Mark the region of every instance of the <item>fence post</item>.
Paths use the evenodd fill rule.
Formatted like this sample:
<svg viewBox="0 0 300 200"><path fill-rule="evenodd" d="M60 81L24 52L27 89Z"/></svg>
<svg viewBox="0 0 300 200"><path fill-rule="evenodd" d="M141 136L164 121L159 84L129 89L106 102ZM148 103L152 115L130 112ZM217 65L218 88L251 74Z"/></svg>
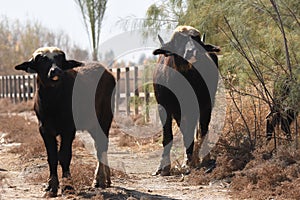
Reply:
<svg viewBox="0 0 300 200"><path fill-rule="evenodd" d="M130 80L129 71L129 67L126 67L125 70L125 93L126 109L126 113L128 117L130 114Z"/></svg>
<svg viewBox="0 0 300 200"><path fill-rule="evenodd" d="M139 95L138 80L138 68L136 65L134 68L134 103L135 111L135 115L138 115L139 113Z"/></svg>
<svg viewBox="0 0 300 200"><path fill-rule="evenodd" d="M13 96L13 102L16 103L17 103L17 79L15 75L12 76L13 80L13 91L14 89Z"/></svg>
<svg viewBox="0 0 300 200"><path fill-rule="evenodd" d="M25 102L26 100L27 102L26 93L25 87L26 89L25 82L25 75L22 75L22 84L21 82L22 88L22 98Z"/></svg>
<svg viewBox="0 0 300 200"><path fill-rule="evenodd" d="M119 115L119 111L120 95L120 72L121 74L120 68L117 68L117 72L116 77L117 80L116 85L116 92L115 96L116 94L116 98L115 102L116 100L116 105L115 107L116 111L116 115Z"/></svg>
<svg viewBox="0 0 300 200"><path fill-rule="evenodd" d="M145 90L145 109L146 107L145 114L145 118L146 122L149 122L150 120L150 113L149 109L150 111L149 105L150 99L149 86L149 85L146 81Z"/></svg>
<svg viewBox="0 0 300 200"><path fill-rule="evenodd" d="M21 75L19 75L17 76L18 86L18 92L19 102L23 101L22 100L22 96L21 81Z"/></svg>
<svg viewBox="0 0 300 200"><path fill-rule="evenodd" d="M8 88L8 76L5 76L5 98L8 98L8 93L9 95Z"/></svg>
<svg viewBox="0 0 300 200"><path fill-rule="evenodd" d="M0 98L3 98L3 93L4 95L3 91L4 89L3 85L4 87L3 80L3 76L0 76Z"/></svg>
<svg viewBox="0 0 300 200"><path fill-rule="evenodd" d="M31 75L28 75L27 78L27 100L33 99L31 97L32 88L31 87Z"/></svg>
<svg viewBox="0 0 300 200"><path fill-rule="evenodd" d="M33 76L33 98L34 96L34 95L37 89L37 76L35 73Z"/></svg>
<svg viewBox="0 0 300 200"><path fill-rule="evenodd" d="M12 80L13 76L8 76L9 82L9 97L11 100L12 102L13 98L13 81Z"/></svg>

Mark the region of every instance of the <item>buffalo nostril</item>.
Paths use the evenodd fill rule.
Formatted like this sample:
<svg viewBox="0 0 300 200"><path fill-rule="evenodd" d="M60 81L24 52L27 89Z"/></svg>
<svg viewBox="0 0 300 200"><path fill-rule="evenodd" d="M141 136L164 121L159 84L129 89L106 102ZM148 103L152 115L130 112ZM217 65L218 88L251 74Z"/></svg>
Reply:
<svg viewBox="0 0 300 200"><path fill-rule="evenodd" d="M193 56L193 51L191 50L187 50L184 55L184 57L187 61L188 60Z"/></svg>
<svg viewBox="0 0 300 200"><path fill-rule="evenodd" d="M54 81L56 81L60 78L57 76L53 76L52 79Z"/></svg>
<svg viewBox="0 0 300 200"><path fill-rule="evenodd" d="M61 75L62 74L62 70L60 68L56 67L52 67L49 72L48 75L49 78L55 81L57 81Z"/></svg>
<svg viewBox="0 0 300 200"><path fill-rule="evenodd" d="M184 60L185 58L188 62L193 64L194 63L197 61L196 56L197 53L196 50L187 50L184 56Z"/></svg>

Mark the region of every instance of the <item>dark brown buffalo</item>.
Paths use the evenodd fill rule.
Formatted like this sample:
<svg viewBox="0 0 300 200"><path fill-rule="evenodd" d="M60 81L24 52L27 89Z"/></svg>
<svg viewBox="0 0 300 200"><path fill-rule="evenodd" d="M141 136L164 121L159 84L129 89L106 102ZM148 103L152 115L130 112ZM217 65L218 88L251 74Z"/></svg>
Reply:
<svg viewBox="0 0 300 200"><path fill-rule="evenodd" d="M296 82L296 79L292 79L286 75L282 75L274 83L273 100L274 100L269 113L266 118L266 133L267 141L271 140L274 132L277 125L281 125L281 129L285 134L288 141L292 140L291 130L290 127L293 121L297 118L298 112L295 108L295 105L300 101L293 100L293 96L291 92L292 84Z"/></svg>
<svg viewBox="0 0 300 200"><path fill-rule="evenodd" d="M59 185L57 170L58 161L62 168L62 174L63 180L67 180L71 178L70 168L70 164L72 156L72 145L75 135L76 129L88 130L94 139L97 152L98 166L95 172L94 186L99 187L107 187L111 185L110 174L110 170L108 166L106 153L108 146L108 139L109 131L113 117L113 108L115 80L114 76L106 69L101 65L96 63L86 64L72 60L66 60L64 52L57 48L53 47L47 47L36 50L30 60L15 67L16 70L22 70L31 73L37 73L37 91L35 97L34 109L39 122L39 130L46 147L50 172L46 196L53 197L57 196ZM71 185L66 185L61 188L63 192L67 189L73 189ZM58 149L57 136L60 136L61 142ZM92 120L94 115L97 120ZM89 98L89 94L91 100L85 100Z"/></svg>
<svg viewBox="0 0 300 200"><path fill-rule="evenodd" d="M159 105L158 108L161 121L163 125L163 146L164 148L160 164L154 175L169 175L171 166L170 157L170 152L172 145L173 136L172 131L172 121L174 118L183 135L184 145L186 149L187 159L187 164L191 165L194 147L194 133L198 120L200 124L201 136L202 140L208 132L208 128L211 118L211 114L218 81L218 59L215 53L221 50L218 47L203 43L200 38L200 33L192 27L186 26L180 26L175 31L169 43L164 43L160 36L159 37L162 44L161 48L157 49L153 52L154 56L160 54L154 74L154 89L156 99Z"/></svg>

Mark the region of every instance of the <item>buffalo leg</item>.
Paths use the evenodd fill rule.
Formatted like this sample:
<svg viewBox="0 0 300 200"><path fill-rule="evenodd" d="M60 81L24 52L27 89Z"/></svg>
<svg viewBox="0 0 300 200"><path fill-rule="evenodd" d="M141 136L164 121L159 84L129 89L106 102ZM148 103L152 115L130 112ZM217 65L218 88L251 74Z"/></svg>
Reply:
<svg viewBox="0 0 300 200"><path fill-rule="evenodd" d="M104 171L106 178L106 186L109 187L110 187L111 183L111 179L110 168L108 164L107 152L104 152L102 156L104 160L105 165L104 166Z"/></svg>
<svg viewBox="0 0 300 200"><path fill-rule="evenodd" d="M280 114L278 113L274 113L272 114L268 114L268 116L266 122L266 133L267 131L266 135L267 141L271 140L273 134L276 126L278 124L280 120Z"/></svg>
<svg viewBox="0 0 300 200"><path fill-rule="evenodd" d="M199 153L201 148L203 153L204 153L201 164L202 166L208 159L209 161L210 156L209 152L206 152L210 149L209 148L206 142L203 144L205 137L207 134L209 129L209 125L211 118L211 113L212 111L211 106L207 106L206 108L201 107L200 110L200 131L200 136L201 136L199 144L199 150L198 155L196 155L193 157L197 156L197 159L199 159Z"/></svg>
<svg viewBox="0 0 300 200"><path fill-rule="evenodd" d="M48 162L50 170L50 176L48 182L48 186L46 189L47 193L46 196L51 197L56 197L57 195L59 183L58 179L57 170L58 161L57 144L56 137L51 134L41 127L40 130L41 135L45 144L46 150L47 152Z"/></svg>
<svg viewBox="0 0 300 200"><path fill-rule="evenodd" d="M74 190L71 178L70 168L70 164L72 157L72 143L74 139L75 135L75 131L72 131L70 135L61 135L61 143L59 152L58 156L60 164L62 168L62 173L63 183L62 190L63 194L65 192L72 193ZM66 132L69 133L71 132Z"/></svg>
<svg viewBox="0 0 300 200"><path fill-rule="evenodd" d="M95 144L95 150L96 148L98 162L97 167L95 171L95 176L93 184L94 187L99 187L104 188L109 187L111 183L110 174L110 169L108 165L107 153L108 147L108 132L109 128L104 128L106 127L102 126L102 130L94 130L90 131L92 137L93 137Z"/></svg>
<svg viewBox="0 0 300 200"><path fill-rule="evenodd" d="M185 116L181 117L175 116L175 120L176 120L178 126L179 126L182 133L183 137L184 144L186 151L187 160L185 164L188 165L185 167L193 166L193 160L194 142L194 134L197 122L197 118L191 118L193 117L188 118Z"/></svg>
<svg viewBox="0 0 300 200"><path fill-rule="evenodd" d="M172 118L170 114L165 112L165 111L160 105L158 109L159 113L160 119L163 124L163 151L159 167L153 175L159 175L166 176L170 174L171 165L170 156L170 152L172 145L173 141L172 126Z"/></svg>
<svg viewBox="0 0 300 200"><path fill-rule="evenodd" d="M110 174L110 169L107 162L107 151L102 151L100 158L98 155L98 162L97 167L95 171L95 177L93 185L95 187L99 187L103 188L110 187L111 183Z"/></svg>
<svg viewBox="0 0 300 200"><path fill-rule="evenodd" d="M59 152L58 157L59 155L59 161L62 168L62 176L63 178L67 178L71 176L70 171L70 164L72 157L72 143L74 139L75 132L71 134L73 135L72 136L68 136L62 135L61 138L61 143Z"/></svg>
<svg viewBox="0 0 300 200"><path fill-rule="evenodd" d="M284 114L285 115L281 117L281 128L285 133L288 140L289 140L293 139L291 137L291 133L290 126L293 121L295 117L295 112L292 110L291 109L287 110Z"/></svg>
<svg viewBox="0 0 300 200"><path fill-rule="evenodd" d="M95 187L99 187L103 188L110 187L111 183L110 174L110 169L107 162L107 152L102 152L102 155L99 161L98 162L97 167L95 171L95 179L93 185Z"/></svg>
<svg viewBox="0 0 300 200"><path fill-rule="evenodd" d="M111 93L111 96L105 101L98 105L99 107L95 109L102 112L97 113L98 122L100 126L100 127L95 129L91 132L95 143L95 146L97 153L98 162L97 167L95 171L95 176L93 184L94 187L99 187L103 188L110 187L111 185L110 169L108 161L107 155L109 140L109 132L113 118L114 104L114 95L115 94Z"/></svg>
<svg viewBox="0 0 300 200"><path fill-rule="evenodd" d="M201 138L205 137L208 132L209 125L211 118L211 114L212 110L210 106L209 106L205 108L201 108L200 111L200 126L201 134Z"/></svg>

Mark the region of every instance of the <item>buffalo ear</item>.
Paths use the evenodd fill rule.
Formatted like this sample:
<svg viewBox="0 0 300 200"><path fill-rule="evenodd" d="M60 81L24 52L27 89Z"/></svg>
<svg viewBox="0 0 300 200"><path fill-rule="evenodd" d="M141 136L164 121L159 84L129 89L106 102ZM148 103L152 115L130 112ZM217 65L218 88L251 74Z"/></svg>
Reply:
<svg viewBox="0 0 300 200"><path fill-rule="evenodd" d="M220 47L208 44L204 44L206 45L204 47L206 51L211 52L220 52L221 51Z"/></svg>
<svg viewBox="0 0 300 200"><path fill-rule="evenodd" d="M201 42L205 43L206 35L204 32L201 38Z"/></svg>
<svg viewBox="0 0 300 200"><path fill-rule="evenodd" d="M18 70L22 70L29 73L36 73L36 69L35 71L32 67L33 65L33 61L31 60L29 61L27 61L19 65L15 66L15 69Z"/></svg>
<svg viewBox="0 0 300 200"><path fill-rule="evenodd" d="M157 49L153 51L153 55L164 54L166 53L166 51L162 49Z"/></svg>
<svg viewBox="0 0 300 200"><path fill-rule="evenodd" d="M73 60L68 60L66 61L65 61L62 68L65 70L70 69L77 67L85 65L81 62L80 62Z"/></svg>
<svg viewBox="0 0 300 200"><path fill-rule="evenodd" d="M153 55L157 55L161 54L167 57L170 56L176 55L170 51L163 49L155 49L152 53Z"/></svg>
<svg viewBox="0 0 300 200"><path fill-rule="evenodd" d="M160 48L161 49L157 49L153 51L153 55L157 55L161 54L167 57L170 56L174 55L175 54L170 51Z"/></svg>

